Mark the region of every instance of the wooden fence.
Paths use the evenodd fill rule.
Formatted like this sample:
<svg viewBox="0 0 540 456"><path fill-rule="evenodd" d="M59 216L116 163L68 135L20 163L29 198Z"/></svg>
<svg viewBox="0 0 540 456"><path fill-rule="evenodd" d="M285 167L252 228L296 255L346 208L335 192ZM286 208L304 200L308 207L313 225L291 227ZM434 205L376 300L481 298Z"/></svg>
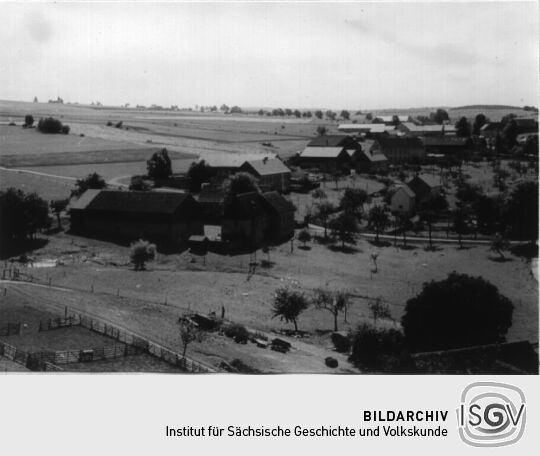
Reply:
<svg viewBox="0 0 540 456"><path fill-rule="evenodd" d="M110 346L88 349L74 350L50 351L34 352L30 354L31 362L42 367L46 363L57 365L62 365L74 363L89 362L107 360L119 358L140 353L140 350L135 347L128 346L123 344L117 344Z"/></svg>
<svg viewBox="0 0 540 456"><path fill-rule="evenodd" d="M74 326L81 326L80 318L77 316L71 316L66 318L57 318L44 320L40 320L39 327L39 331L45 331L62 328Z"/></svg>

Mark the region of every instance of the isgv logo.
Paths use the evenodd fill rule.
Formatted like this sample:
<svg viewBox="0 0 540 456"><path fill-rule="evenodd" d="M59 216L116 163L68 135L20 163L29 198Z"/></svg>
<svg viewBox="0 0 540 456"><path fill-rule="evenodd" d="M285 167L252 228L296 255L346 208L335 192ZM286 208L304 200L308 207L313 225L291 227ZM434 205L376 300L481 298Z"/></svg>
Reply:
<svg viewBox="0 0 540 456"><path fill-rule="evenodd" d="M477 447L497 447L510 445L515 443L523 436L526 419L526 402L524 393L518 388L512 385L494 382L475 382L466 387L461 396L461 403L457 411L458 424L460 437L466 444Z"/></svg>

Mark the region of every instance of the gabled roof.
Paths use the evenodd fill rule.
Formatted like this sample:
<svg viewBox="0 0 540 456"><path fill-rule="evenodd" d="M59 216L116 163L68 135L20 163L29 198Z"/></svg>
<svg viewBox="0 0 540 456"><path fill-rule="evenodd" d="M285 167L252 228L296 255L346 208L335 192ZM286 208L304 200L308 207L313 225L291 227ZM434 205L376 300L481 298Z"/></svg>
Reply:
<svg viewBox="0 0 540 456"><path fill-rule="evenodd" d="M261 195L264 200L275 212L280 213L289 212L294 211L294 207L292 203L276 191L266 192Z"/></svg>
<svg viewBox="0 0 540 456"><path fill-rule="evenodd" d="M402 185L395 190L394 194L401 190L402 191L406 193L409 197L413 198L416 196L414 191L407 185Z"/></svg>
<svg viewBox="0 0 540 456"><path fill-rule="evenodd" d="M440 132L441 134L444 130L445 133L451 132L453 133L457 130L454 125L417 125L411 122L405 122L401 125L412 133L422 134L423 133L435 133Z"/></svg>
<svg viewBox="0 0 540 456"><path fill-rule="evenodd" d="M265 214L262 199L260 194L256 192L245 193L236 195L230 204L225 207L225 217L228 218L238 219L242 220L251 219Z"/></svg>
<svg viewBox="0 0 540 456"><path fill-rule="evenodd" d="M518 118L516 119L515 119L517 126L523 128L523 127L532 128L538 128L538 121L532 118Z"/></svg>
<svg viewBox="0 0 540 456"><path fill-rule="evenodd" d="M415 137L400 137L390 136L388 137L382 137L376 140L382 148L422 148L423 145L419 138Z"/></svg>
<svg viewBox="0 0 540 456"><path fill-rule="evenodd" d="M101 190L96 194L92 193L86 197L88 190L81 197L77 203L83 200L77 207L72 206L72 209L78 209L117 212L127 213L172 214L186 201L193 198L188 193L170 192L136 191Z"/></svg>
<svg viewBox="0 0 540 456"><path fill-rule="evenodd" d="M393 122L393 115L389 116L376 116L375 119L379 119L383 121L384 122ZM407 115L399 115L397 116L400 122L405 122L409 120L409 116Z"/></svg>
<svg viewBox="0 0 540 456"><path fill-rule="evenodd" d="M383 133L387 127L383 124L342 124L338 126L338 130L344 131L357 132Z"/></svg>
<svg viewBox="0 0 540 456"><path fill-rule="evenodd" d="M280 160L276 158L271 159L253 160L247 161L241 166L248 165L260 176L272 175L277 174L290 173L290 169Z"/></svg>
<svg viewBox="0 0 540 456"><path fill-rule="evenodd" d="M407 185L410 185L415 179L419 179L427 185L432 188L440 187L441 186L440 181L439 179L427 174L420 174L411 179Z"/></svg>
<svg viewBox="0 0 540 456"><path fill-rule="evenodd" d="M205 157L205 161L210 167L217 168L238 168L247 161L256 160L261 160L266 157L270 159L276 158L274 154L245 154L237 153L239 154L224 152L222 153L215 154L209 157Z"/></svg>
<svg viewBox="0 0 540 456"><path fill-rule="evenodd" d="M91 201L101 192L101 190L89 189L84 192L77 200L70 202L69 207L71 209L82 209L86 208Z"/></svg>
<svg viewBox="0 0 540 456"><path fill-rule="evenodd" d="M387 161L387 157L383 154L382 153L378 153L374 154L370 153L369 149L362 149L361 153L365 158L371 162L383 162Z"/></svg>
<svg viewBox="0 0 540 456"><path fill-rule="evenodd" d="M308 143L308 147L331 147L346 146L355 141L351 136L345 135L322 135L313 139Z"/></svg>
<svg viewBox="0 0 540 456"><path fill-rule="evenodd" d="M341 146L342 147L313 147L307 146L304 150L300 155L300 157L305 158L337 158L345 148Z"/></svg>
<svg viewBox="0 0 540 456"><path fill-rule="evenodd" d="M498 130L502 128L502 126L501 122L490 122L488 123L487 123L481 127L480 131L485 131Z"/></svg>

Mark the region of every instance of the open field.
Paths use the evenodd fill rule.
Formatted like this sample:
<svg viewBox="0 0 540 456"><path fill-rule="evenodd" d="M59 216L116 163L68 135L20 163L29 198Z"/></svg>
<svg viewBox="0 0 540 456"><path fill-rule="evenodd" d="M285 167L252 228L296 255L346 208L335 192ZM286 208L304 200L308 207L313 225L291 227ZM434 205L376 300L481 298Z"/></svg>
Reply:
<svg viewBox="0 0 540 456"><path fill-rule="evenodd" d="M46 200L64 199L69 197L71 191L75 185L75 177L61 178L23 172L18 170L4 169L0 169L0 190L4 190L10 187L18 188L27 193L36 192L41 197Z"/></svg>

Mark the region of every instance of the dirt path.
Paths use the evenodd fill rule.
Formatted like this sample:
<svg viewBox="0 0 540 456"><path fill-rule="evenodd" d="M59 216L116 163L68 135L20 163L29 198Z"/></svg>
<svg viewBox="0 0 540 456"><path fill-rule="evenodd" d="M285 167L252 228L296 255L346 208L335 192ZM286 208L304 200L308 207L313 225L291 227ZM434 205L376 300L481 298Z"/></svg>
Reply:
<svg viewBox="0 0 540 456"><path fill-rule="evenodd" d="M0 165L0 170L5 171L20 173L24 173L34 175L54 178L67 180L72 181L76 181L77 179L73 177L62 176L58 175L49 174L41 172L33 171L29 170L12 168L8 168L2 167Z"/></svg>

